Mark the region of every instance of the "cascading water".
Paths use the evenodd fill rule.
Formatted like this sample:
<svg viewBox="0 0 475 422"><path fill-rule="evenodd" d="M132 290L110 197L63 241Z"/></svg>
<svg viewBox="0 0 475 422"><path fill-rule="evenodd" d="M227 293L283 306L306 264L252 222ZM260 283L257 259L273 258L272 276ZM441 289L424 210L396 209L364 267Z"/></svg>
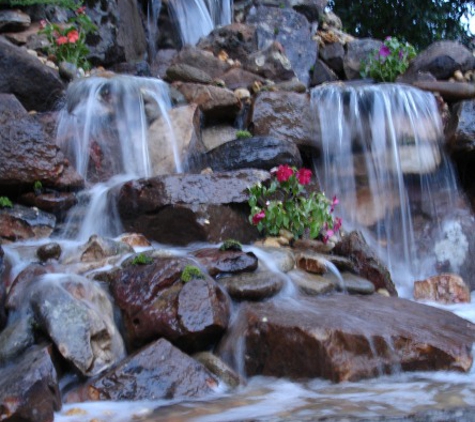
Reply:
<svg viewBox="0 0 475 422"><path fill-rule="evenodd" d="M175 22L178 28L183 45L187 44L194 45L198 42L200 38L209 34L216 26L230 24L232 20L233 0L169 0L168 4L170 15Z"/></svg>
<svg viewBox="0 0 475 422"><path fill-rule="evenodd" d="M435 274L435 264L444 260L436 250L422 252L421 240L427 248L428 235L433 245L446 225L457 224L453 213L448 212L451 206L453 210L457 197L457 185L453 169L444 155L441 144L444 138L442 124L433 95L408 86L387 84L374 86L330 85L314 88L311 94L312 111L319 117L317 132L321 140L322 158L317 164L325 191L338 194L342 201L342 211L346 228L363 230L367 239L386 262L394 278L400 282L405 279L411 283L416 278ZM456 258L444 257L449 259L452 271L458 271Z"/></svg>
<svg viewBox="0 0 475 422"><path fill-rule="evenodd" d="M79 174L90 184L97 183L92 189L82 194L79 199L80 206L70 214L65 230L67 237L77 236L78 240L84 240L94 233L104 236L116 236L120 234L121 226L113 207L108 200L108 191L128 180L141 177L149 177L158 171L151 161L150 153L149 124L160 118L165 121L169 133L173 133L168 115L171 105L167 84L157 79L116 76L110 78L102 77L84 78L70 85L66 95L66 104L60 115L58 127L58 144L74 164ZM172 155L176 172L182 172L181 152L172 136ZM76 225L78 221L82 221L78 232ZM89 210L84 210L84 203L89 204Z"/></svg>
<svg viewBox="0 0 475 422"><path fill-rule="evenodd" d="M149 62L153 62L156 52L156 44L158 32L158 19L162 6L162 0L150 0L147 4L147 34L148 50L148 54Z"/></svg>

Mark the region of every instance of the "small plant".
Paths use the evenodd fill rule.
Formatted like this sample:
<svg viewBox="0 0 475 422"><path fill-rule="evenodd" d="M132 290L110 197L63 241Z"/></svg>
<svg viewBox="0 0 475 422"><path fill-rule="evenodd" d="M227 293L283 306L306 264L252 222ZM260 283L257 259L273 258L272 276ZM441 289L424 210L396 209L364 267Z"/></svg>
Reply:
<svg viewBox="0 0 475 422"><path fill-rule="evenodd" d="M0 196L0 208L12 208L13 206L13 204L9 198L5 196Z"/></svg>
<svg viewBox="0 0 475 422"><path fill-rule="evenodd" d="M275 27L274 30L274 35L278 36L276 35L278 35L280 31L278 27Z"/></svg>
<svg viewBox="0 0 475 422"><path fill-rule="evenodd" d="M248 202L251 208L251 213L248 220L260 230L272 235L278 235L281 228L290 231L295 238L304 237L313 239L319 237L325 242L336 232L340 229L341 219L333 215L334 208L338 201L336 195L331 202L322 192L307 193L305 186L310 183L312 175L311 170L303 168L298 170L287 165L281 165L275 170L271 172L271 181L266 185L259 183L250 188Z"/></svg>
<svg viewBox="0 0 475 422"><path fill-rule="evenodd" d="M361 77L370 77L381 82L394 82L398 76L406 71L410 62L416 55L416 51L412 44L400 42L396 37L387 37L381 46L379 50L374 50L370 55L366 61L362 61L360 73Z"/></svg>
<svg viewBox="0 0 475 422"><path fill-rule="evenodd" d="M37 193L37 194L42 192L43 190L43 186L41 181L38 180L34 182L33 187L34 192Z"/></svg>
<svg viewBox="0 0 475 422"><path fill-rule="evenodd" d="M242 251L242 244L238 241L234 239L228 239L223 242L224 243L220 246L219 250L224 251L231 250L238 251Z"/></svg>
<svg viewBox="0 0 475 422"><path fill-rule="evenodd" d="M201 270L197 267L192 265L187 265L182 272L180 277L183 282L185 283L190 281L194 279L203 279L206 277L205 276Z"/></svg>
<svg viewBox="0 0 475 422"><path fill-rule="evenodd" d="M249 131L245 130L238 130L236 133L236 138L239 139L247 139L252 137L252 135Z"/></svg>
<svg viewBox="0 0 475 422"><path fill-rule="evenodd" d="M87 34L96 31L97 28L85 12L86 8L84 6L77 8L74 12L74 16L68 20L66 25L51 23L45 20L41 20L41 33L45 34L49 42L48 54L54 56L57 63L66 62L71 63L86 70L91 67L87 59L89 51L85 41Z"/></svg>
<svg viewBox="0 0 475 422"><path fill-rule="evenodd" d="M152 263L153 261L154 260L150 257L142 253L140 253L134 257L131 263L133 265L148 265Z"/></svg>

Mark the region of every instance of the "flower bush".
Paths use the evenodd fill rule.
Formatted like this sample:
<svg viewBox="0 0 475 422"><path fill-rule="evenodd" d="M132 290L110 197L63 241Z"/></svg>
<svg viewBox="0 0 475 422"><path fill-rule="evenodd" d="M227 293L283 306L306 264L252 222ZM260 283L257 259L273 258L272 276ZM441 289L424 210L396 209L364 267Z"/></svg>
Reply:
<svg viewBox="0 0 475 422"><path fill-rule="evenodd" d="M394 82L398 76L406 71L410 62L416 55L416 49L410 44L401 42L395 37L387 37L379 49L372 52L367 61L363 61L361 65L361 69L360 73L362 77L370 77L381 82Z"/></svg>
<svg viewBox="0 0 475 422"><path fill-rule="evenodd" d="M48 53L53 56L58 64L64 61L71 63L86 70L91 67L87 59L89 51L85 41L88 33L96 31L97 27L92 22L85 12L85 5L76 9L73 17L69 19L67 24L56 24L43 20L41 22L41 33L45 34L49 42Z"/></svg>
<svg viewBox="0 0 475 422"><path fill-rule="evenodd" d="M276 170L271 172L271 182L266 185L259 183L249 189L249 198L248 202L251 208L249 220L252 224L257 226L258 230L271 235L277 235L281 229L289 230L295 238L304 237L313 239L319 237L325 242L341 228L341 219L333 216L334 208L338 203L336 196L330 201L323 192L316 192L308 193L305 186L310 183L312 175L311 170L304 168L298 169L285 165L281 165Z"/></svg>

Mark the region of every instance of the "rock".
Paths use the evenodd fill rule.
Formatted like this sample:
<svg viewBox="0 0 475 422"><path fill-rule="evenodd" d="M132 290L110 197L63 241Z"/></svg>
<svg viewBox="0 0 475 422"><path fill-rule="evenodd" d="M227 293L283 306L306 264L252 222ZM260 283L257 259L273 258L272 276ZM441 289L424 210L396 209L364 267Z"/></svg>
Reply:
<svg viewBox="0 0 475 422"><path fill-rule="evenodd" d="M24 29L20 32L6 32L2 34L7 40L14 44L18 46L25 46L29 49L34 50L46 47L47 42L46 37L38 35L40 28L40 22L34 22L26 29Z"/></svg>
<svg viewBox="0 0 475 422"><path fill-rule="evenodd" d="M286 280L283 276L277 273L262 269L259 269L251 273L244 273L219 279L219 283L224 287L233 299L241 301L243 300L260 301L275 295L282 289Z"/></svg>
<svg viewBox="0 0 475 422"><path fill-rule="evenodd" d="M334 42L326 45L320 49L319 54L320 58L338 75L342 77L344 74L344 68L343 66L345 54L345 50L342 44L338 42Z"/></svg>
<svg viewBox="0 0 475 422"><path fill-rule="evenodd" d="M218 242L231 238L247 244L258 236L257 230L249 224L247 204L247 188L258 182L262 182L269 178L269 173L255 170L242 170L228 173L195 175L189 174L159 176L152 178L129 182L123 185L119 193L118 209L125 230L143 234L149 239L155 240L161 243L185 245L194 242L201 241Z"/></svg>
<svg viewBox="0 0 475 422"><path fill-rule="evenodd" d="M31 286L38 277L49 273L50 267L37 263L31 263L23 269L15 278L11 284L7 298L7 308L12 311L19 311L23 305L22 300L27 297L27 293L31 288Z"/></svg>
<svg viewBox="0 0 475 422"><path fill-rule="evenodd" d="M315 274L311 274L306 271L298 269L294 269L287 274L300 292L308 296L312 296L323 295L332 292L336 290L337 285L334 280L320 275Z"/></svg>
<svg viewBox="0 0 475 422"><path fill-rule="evenodd" d="M216 125L208 127L202 129L202 142L206 150L209 151L222 145L228 142L232 141L236 139L236 135L237 129L229 124L225 125Z"/></svg>
<svg viewBox="0 0 475 422"><path fill-rule="evenodd" d="M30 208L19 205L15 205L11 208L0 208L0 238L6 241L15 241L38 238L48 237L54 230L56 223L56 218L52 215L34 208Z"/></svg>
<svg viewBox="0 0 475 422"><path fill-rule="evenodd" d="M71 192L54 192L37 194L33 192L26 192L17 198L18 202L31 207L35 207L45 212L50 213L57 217L58 219L62 219L67 214L68 210L77 204L77 198L75 194Z"/></svg>
<svg viewBox="0 0 475 422"><path fill-rule="evenodd" d="M167 79L173 82L176 81L189 82L194 83L209 84L213 81L210 75L204 71L195 67L182 63L180 64L175 64L169 67L166 73Z"/></svg>
<svg viewBox="0 0 475 422"><path fill-rule="evenodd" d="M369 247L361 234L354 231L343 237L336 245L334 249L335 253L349 258L354 263L354 271L359 275L365 278L373 283L376 289L383 288L387 290L392 296L397 296L397 292L389 272L383 265Z"/></svg>
<svg viewBox="0 0 475 422"><path fill-rule="evenodd" d="M44 262L48 261L49 259L53 259L57 260L60 258L62 251L60 244L59 244L55 242L51 242L53 243L48 243L39 247L37 250L37 255L40 260Z"/></svg>
<svg viewBox="0 0 475 422"><path fill-rule="evenodd" d="M187 265L196 265L193 261L183 258L171 257L153 258L152 264L144 265L130 265L123 268L114 275L110 285L110 289L117 305L121 309L123 316L129 343L135 347L142 345L152 340L163 337L180 344L188 350L201 350L213 343L227 326L229 315L229 304L227 298L216 283L210 278L192 280L184 284L179 277Z"/></svg>
<svg viewBox="0 0 475 422"><path fill-rule="evenodd" d="M286 56L291 63L291 67L300 81L308 86L310 68L314 64L317 57L317 44L312 40L311 27L307 19L299 13L289 8L258 6L255 13L250 13L247 18L247 23L256 25L256 31L258 46L260 50L266 49L275 42L279 43L283 48ZM277 80L274 78L270 77L271 80Z"/></svg>
<svg viewBox="0 0 475 422"><path fill-rule="evenodd" d="M62 61L64 62L59 63L58 70L61 77L65 80L69 82L80 77L80 72L78 68L75 64Z"/></svg>
<svg viewBox="0 0 475 422"><path fill-rule="evenodd" d="M352 294L372 295L375 291L375 287L373 283L366 279L355 275L348 272L344 272L340 274L342 278L337 284L338 286L338 290Z"/></svg>
<svg viewBox="0 0 475 422"><path fill-rule="evenodd" d="M326 0L256 0L255 3L259 5L264 5L282 8L292 8L296 11L304 15L308 20L310 22L318 21L319 19L323 17L325 8L327 7L328 1Z"/></svg>
<svg viewBox="0 0 475 422"><path fill-rule="evenodd" d="M6 290L6 284L3 277L4 267L4 263L3 261L4 253L3 249L0 244L0 333L6 325L7 320L6 309L5 310L6 298L7 295Z"/></svg>
<svg viewBox="0 0 475 422"><path fill-rule="evenodd" d="M119 401L173 399L196 398L211 394L217 386L217 380L205 367L173 346L164 339L159 339L128 357L112 370L93 380L67 397L67 402L108 400Z"/></svg>
<svg viewBox="0 0 475 422"><path fill-rule="evenodd" d="M169 110L167 119L161 116L152 123L148 129L149 149L149 153L152 166L152 174L155 175L175 173L179 170L184 168L188 170L194 169L194 160L199 156L203 149L199 140L201 115L197 103L179 107Z"/></svg>
<svg viewBox="0 0 475 422"><path fill-rule="evenodd" d="M64 86L57 72L44 65L36 58L29 54L25 50L11 44L4 40L0 39L0 93L7 93L14 94L27 110L31 110L44 111L53 109L59 99L63 94ZM6 130L2 129L3 138L7 136ZM22 69L21 74L18 73L18 69Z"/></svg>
<svg viewBox="0 0 475 422"><path fill-rule="evenodd" d="M256 29L255 29L254 25L248 25L241 23L231 23L231 24L216 28L206 37L201 39L197 46L199 48L203 50L211 51L214 55L218 55L221 51L225 51L231 59L240 61L241 63L245 61L250 54L257 50L257 42L255 34Z"/></svg>
<svg viewBox="0 0 475 422"><path fill-rule="evenodd" d="M295 266L295 261L293 252L290 248L274 247L258 247L259 252L258 253L261 257L260 259L266 262L267 260L271 261L276 268L280 271L286 273L292 270Z"/></svg>
<svg viewBox="0 0 475 422"><path fill-rule="evenodd" d="M200 363L213 374L221 381L225 383L229 388L234 388L246 383L239 376L236 372L227 365L218 357L210 352L201 352L191 356Z"/></svg>
<svg viewBox="0 0 475 422"><path fill-rule="evenodd" d="M13 31L21 31L28 28L31 24L31 20L29 15L17 9L9 9L5 10L0 10L0 32Z"/></svg>
<svg viewBox="0 0 475 422"><path fill-rule="evenodd" d="M114 322L113 307L106 293L94 282L76 275L56 275L50 274L33 283L29 293L29 299L36 324L52 339L61 355L85 376L93 376L103 371L123 358L125 354L124 344Z"/></svg>
<svg viewBox="0 0 475 422"><path fill-rule="evenodd" d="M368 59L374 51L379 51L379 50L383 42L369 38L363 38L361 39L356 39L353 41L346 44L346 53L343 59L343 66L344 74L347 80L360 79L361 63L368 60Z"/></svg>
<svg viewBox="0 0 475 422"><path fill-rule="evenodd" d="M313 118L310 111L310 102L307 95L294 93L280 92L262 92L257 97L252 108L251 122L255 136L269 136L288 141L292 141L298 146L315 146L313 131Z"/></svg>
<svg viewBox="0 0 475 422"><path fill-rule="evenodd" d="M234 359L243 359L246 376L263 375L295 379L322 377L336 382L353 381L398 371L443 370L468 371L472 363L471 349L475 336L475 325L449 312L402 299L384 297L379 295L365 296L333 295L302 300L298 306L292 301L269 302L242 306L233 328L219 346L218 355L234 368L236 363ZM244 343L239 342L239 353L235 339L241 336ZM237 357L233 357L233 353L238 353Z"/></svg>
<svg viewBox="0 0 475 422"><path fill-rule="evenodd" d="M256 82L264 84L266 79L254 73L247 71L240 67L237 68L233 68L228 71L223 75L222 74L222 79L228 89L235 90L239 88L245 88L250 89Z"/></svg>
<svg viewBox="0 0 475 422"><path fill-rule="evenodd" d="M77 248L76 252L71 255L64 260L64 263L81 262L92 262L101 261L107 258L114 257L120 258L122 255L133 252L133 248L125 243L116 241L112 239L101 237L93 234L86 243L82 247Z"/></svg>
<svg viewBox="0 0 475 422"><path fill-rule="evenodd" d="M331 68L326 65L321 59L317 59L313 67L311 74L311 78L309 86L312 87L322 84L326 82L332 82L338 80L338 77Z"/></svg>
<svg viewBox="0 0 475 422"><path fill-rule="evenodd" d="M28 112L13 94L0 93L0 124L4 124L13 119L17 119L27 116Z"/></svg>
<svg viewBox="0 0 475 422"><path fill-rule="evenodd" d="M436 81L424 81L422 80L413 82L413 85L422 90L429 91L434 93L438 93L445 101L452 102L475 99L475 88L473 84L469 83L456 82Z"/></svg>
<svg viewBox="0 0 475 422"><path fill-rule="evenodd" d="M461 277L455 274L442 274L414 282L414 300L424 300L433 301L446 304L461 303L470 303L471 299L469 286L464 281Z"/></svg>
<svg viewBox="0 0 475 422"><path fill-rule="evenodd" d="M52 188L60 190L78 190L84 186L84 181L70 165L68 161L60 151L58 147L34 117L26 116L10 120L0 124L0 189L5 190L10 189L16 192L26 190L31 191L35 182L40 181L44 188Z"/></svg>
<svg viewBox="0 0 475 422"><path fill-rule="evenodd" d="M258 265L257 257L251 252L245 252L233 250L221 250L218 248L204 248L193 253L193 254L201 265L205 268L213 278L222 274L232 273L249 272L256 270Z"/></svg>
<svg viewBox="0 0 475 422"><path fill-rule="evenodd" d="M300 168L302 165L302 159L299 151L296 145L291 141L278 139L271 136L258 136L245 139L237 139L226 143L212 150L207 153L207 164L215 171L226 171L253 168L265 170L269 170L282 164L286 164Z"/></svg>
<svg viewBox="0 0 475 422"><path fill-rule="evenodd" d="M52 361L52 347L47 345L33 347L25 354L21 356L15 364L1 369L2 375L0 379L0 420L11 421L22 421L51 422L54 418L54 412L61 410L61 400L57 374Z"/></svg>
<svg viewBox="0 0 475 422"><path fill-rule="evenodd" d="M118 240L121 242L126 244L132 247L149 247L152 245L151 244L148 239L144 236L140 234L134 233L125 233L120 236Z"/></svg>
<svg viewBox="0 0 475 422"><path fill-rule="evenodd" d="M296 78L287 81L279 82L269 87L269 90L276 91L285 91L290 92L305 93L307 89L307 86L305 85ZM266 87L262 89L266 89L268 87Z"/></svg>
<svg viewBox="0 0 475 422"><path fill-rule="evenodd" d="M210 75L212 79L219 78L228 70L230 69L230 65L225 62L218 59L212 53L190 46L186 46L173 58L173 64L185 64L199 69Z"/></svg>
<svg viewBox="0 0 475 422"><path fill-rule="evenodd" d="M439 41L432 44L413 59L404 75L402 75L402 82L409 81L415 77L419 72L430 72L436 79L449 79L457 69L463 72L475 68L475 59L470 51L461 44L455 41Z"/></svg>
<svg viewBox="0 0 475 422"><path fill-rule="evenodd" d="M239 99L235 97L233 92L227 89L214 86L186 83L175 83L174 85L182 95L183 94L187 101L198 105L200 109L207 118L214 119L221 119L233 121L241 109L241 103Z"/></svg>
<svg viewBox="0 0 475 422"><path fill-rule="evenodd" d="M31 314L12 314L10 311L9 316L10 320L0 334L0 363L3 364L7 362L10 362L22 355L30 347L34 345L35 341L35 336L32 325Z"/></svg>
<svg viewBox="0 0 475 422"><path fill-rule="evenodd" d="M451 114L450 131L448 142L449 150L459 158L466 162L468 157L472 158L475 150L475 100L468 101L464 101L455 105Z"/></svg>

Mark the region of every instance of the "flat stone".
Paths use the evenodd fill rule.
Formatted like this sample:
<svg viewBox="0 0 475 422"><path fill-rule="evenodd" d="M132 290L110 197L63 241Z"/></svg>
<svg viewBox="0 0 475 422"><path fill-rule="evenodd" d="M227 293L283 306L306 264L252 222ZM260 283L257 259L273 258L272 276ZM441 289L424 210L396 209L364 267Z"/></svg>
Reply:
<svg viewBox="0 0 475 422"><path fill-rule="evenodd" d="M461 303L471 303L470 288L459 275L453 274L440 274L426 279L414 282L414 299L419 301L422 300L433 301L446 304Z"/></svg>
<svg viewBox="0 0 475 422"><path fill-rule="evenodd" d="M344 283L338 282L338 290L350 293L351 294L358 294L369 295L375 293L375 287L373 283L368 280L364 278L348 272L344 272L340 274Z"/></svg>
<svg viewBox="0 0 475 422"><path fill-rule="evenodd" d="M308 296L316 296L326 294L335 291L337 285L333 279L319 275L315 274L311 274L305 271L298 269L296 269L289 272L288 275L296 286L300 292Z"/></svg>
<svg viewBox="0 0 475 422"><path fill-rule="evenodd" d="M193 355L192 357L203 365L213 374L221 381L225 383L228 387L235 388L245 383L237 373L225 363L217 356L210 352L201 352Z"/></svg>
<svg viewBox="0 0 475 422"><path fill-rule="evenodd" d="M258 266L258 261L256 256L251 252L247 252L232 250L225 250L223 251L218 248L204 248L193 253L202 266L206 268L209 274L213 277L223 274L249 272L256 270Z"/></svg>

